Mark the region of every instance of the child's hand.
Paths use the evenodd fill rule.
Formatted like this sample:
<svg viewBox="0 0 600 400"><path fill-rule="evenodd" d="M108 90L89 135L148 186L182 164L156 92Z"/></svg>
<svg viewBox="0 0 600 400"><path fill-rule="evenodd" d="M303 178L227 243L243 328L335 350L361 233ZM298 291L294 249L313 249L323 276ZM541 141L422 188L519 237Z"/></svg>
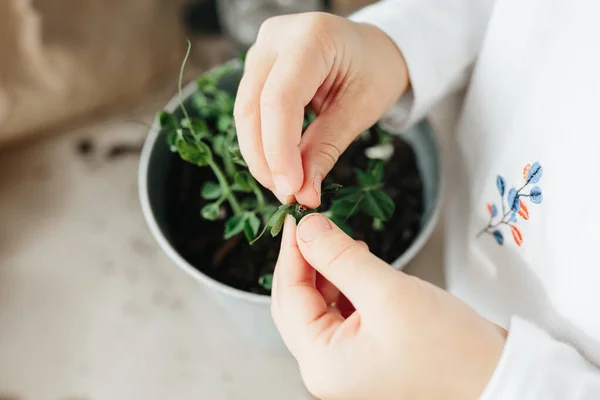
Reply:
<svg viewBox="0 0 600 400"><path fill-rule="evenodd" d="M331 169L339 156L358 135L376 122L398 99L408 86L407 69L400 51L388 36L376 27L352 22L347 19L323 13L308 13L271 18L261 28L256 43L247 54L244 75L238 91L235 108L235 119L241 150L252 174L266 187L275 192L282 201L294 195L299 202L315 208L320 202L321 181ZM319 116L301 138L304 109L309 103Z"/></svg>
<svg viewBox="0 0 600 400"><path fill-rule="evenodd" d="M323 215L313 214L303 218L297 229L289 216L284 231L280 256L275 272L272 308L273 317L286 344L299 363L307 388L320 399L375 399L379 400L418 399L478 399L494 371L503 349L506 331L481 317L459 300L440 289L418 279L394 270L340 230Z"/></svg>

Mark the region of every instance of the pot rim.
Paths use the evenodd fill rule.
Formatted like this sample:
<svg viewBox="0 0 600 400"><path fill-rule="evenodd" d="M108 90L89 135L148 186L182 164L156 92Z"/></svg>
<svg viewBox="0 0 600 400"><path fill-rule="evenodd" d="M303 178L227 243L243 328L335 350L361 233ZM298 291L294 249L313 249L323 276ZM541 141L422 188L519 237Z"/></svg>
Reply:
<svg viewBox="0 0 600 400"><path fill-rule="evenodd" d="M142 211L147 225L151 233L161 248L175 264L195 279L211 288L238 299L267 306L271 301L270 295L252 293L235 288L218 281L201 272L190 264L177 252L164 235L155 218L150 202L148 188L148 172L152 151L161 131L158 121L155 119L144 142L141 153L138 171L138 190ZM414 241L402 255L390 264L394 269L401 270L416 256L430 238L440 218L442 201L443 171L440 161L438 165L439 173L438 192L433 210L428 220ZM194 79L182 88L182 95L185 99L195 92L197 86ZM171 112L175 111L179 105L179 95L177 94L165 105L164 110ZM432 139L436 148L436 157L441 161L441 150L439 141L434 132ZM225 64L239 65L237 59Z"/></svg>

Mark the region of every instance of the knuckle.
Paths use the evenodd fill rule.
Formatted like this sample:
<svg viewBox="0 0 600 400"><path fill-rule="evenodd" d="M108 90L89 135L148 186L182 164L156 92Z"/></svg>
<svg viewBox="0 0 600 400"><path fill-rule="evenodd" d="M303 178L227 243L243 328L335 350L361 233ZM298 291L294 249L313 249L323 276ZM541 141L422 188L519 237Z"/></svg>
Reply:
<svg viewBox="0 0 600 400"><path fill-rule="evenodd" d="M277 29L281 24L282 20L285 19L285 16L274 16L265 20L261 25L258 32L257 40L261 40L263 39L272 37L276 33Z"/></svg>
<svg viewBox="0 0 600 400"><path fill-rule="evenodd" d="M326 13L318 12L310 12L305 15L305 20L302 24L304 30L312 34L319 34L328 31L333 19L332 16Z"/></svg>
<svg viewBox="0 0 600 400"><path fill-rule="evenodd" d="M331 33L336 30L333 26L335 18L328 14L320 13L311 13L307 22L304 27L305 31L303 32L305 37L309 37L312 42L320 49L322 58L323 57L326 61L332 53L333 47L333 37Z"/></svg>
<svg viewBox="0 0 600 400"><path fill-rule="evenodd" d="M327 268L333 269L339 266L341 267L355 258L356 253L361 250L358 244L354 241L348 241L344 243L344 244L332 247L332 251L327 260L325 264Z"/></svg>
<svg viewBox="0 0 600 400"><path fill-rule="evenodd" d="M252 44L246 53L246 56L244 64L246 66L252 64L257 59L258 55L257 44Z"/></svg>
<svg viewBox="0 0 600 400"><path fill-rule="evenodd" d="M328 171L332 169L337 162L342 152L338 146L332 143L328 142L321 142L315 150L319 159L324 160L325 165L323 165L324 169Z"/></svg>
<svg viewBox="0 0 600 400"><path fill-rule="evenodd" d="M244 119L248 118L252 115L253 111L252 103L249 101L238 97L235 102L234 109L234 118L237 122Z"/></svg>
<svg viewBox="0 0 600 400"><path fill-rule="evenodd" d="M274 84L270 84L263 89L260 101L261 109L263 109L274 112L280 111L283 107L284 104L289 104L285 101L291 97L278 88L274 88Z"/></svg>
<svg viewBox="0 0 600 400"><path fill-rule="evenodd" d="M264 142L264 151L265 157L270 168L273 174L280 172L288 163L288 161L281 150L281 145L276 141L272 142Z"/></svg>

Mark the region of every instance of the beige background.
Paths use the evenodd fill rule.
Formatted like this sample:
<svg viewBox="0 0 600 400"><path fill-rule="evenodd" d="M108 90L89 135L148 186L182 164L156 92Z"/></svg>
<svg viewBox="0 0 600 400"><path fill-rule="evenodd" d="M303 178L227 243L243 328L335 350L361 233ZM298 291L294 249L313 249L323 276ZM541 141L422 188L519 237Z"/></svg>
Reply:
<svg viewBox="0 0 600 400"><path fill-rule="evenodd" d="M108 115L124 109L175 77L186 45L186 33L182 26L182 5L190 1L178 0L1 0L0 5L0 147L55 132L60 128L95 117ZM334 5L337 13L346 14L369 3L374 0L335 0Z"/></svg>
<svg viewBox="0 0 600 400"><path fill-rule="evenodd" d="M179 24L181 0L3 0L0 3L0 146L16 140L26 139L35 134L46 134L63 125L82 118L112 111L139 98L148 89L160 84L173 77L180 62L186 39Z"/></svg>

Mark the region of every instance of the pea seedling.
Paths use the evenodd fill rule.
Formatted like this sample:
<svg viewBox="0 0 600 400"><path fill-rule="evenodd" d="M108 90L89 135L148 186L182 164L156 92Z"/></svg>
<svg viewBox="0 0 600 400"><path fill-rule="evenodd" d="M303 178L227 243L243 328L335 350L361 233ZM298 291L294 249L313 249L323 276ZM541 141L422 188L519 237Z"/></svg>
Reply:
<svg viewBox="0 0 600 400"><path fill-rule="evenodd" d="M266 192L251 175L239 149L233 113L235 99L230 93L219 88L219 81L232 70L226 65L196 79L197 90L191 95L189 103L193 112L191 116L184 103L182 88L183 72L192 47L188 41L188 49L181 68L178 83L181 119L174 113L163 111L157 116L160 127L167 133L167 142L173 152L178 153L183 160L199 167L211 169L215 179L204 183L200 195L208 202L200 211L202 217L208 221L225 220L224 239L228 240L242 233L251 246L268 232L274 238L281 232L286 215L292 215L297 222L306 215L317 211L296 203L277 206L267 201ZM351 236L352 232L347 222L350 218L360 212L364 212L373 218L373 229L383 229L383 223L391 218L394 212L394 201L383 191L384 161L371 159L366 170L356 170L356 186L349 187L333 184L323 187L322 196L333 196L329 210L319 210ZM316 117L315 113L307 108L302 129L307 128ZM270 290L272 274L260 276L259 282L265 289ZM384 146L388 141L389 135L378 127L379 141ZM243 55L239 60L244 61Z"/></svg>

